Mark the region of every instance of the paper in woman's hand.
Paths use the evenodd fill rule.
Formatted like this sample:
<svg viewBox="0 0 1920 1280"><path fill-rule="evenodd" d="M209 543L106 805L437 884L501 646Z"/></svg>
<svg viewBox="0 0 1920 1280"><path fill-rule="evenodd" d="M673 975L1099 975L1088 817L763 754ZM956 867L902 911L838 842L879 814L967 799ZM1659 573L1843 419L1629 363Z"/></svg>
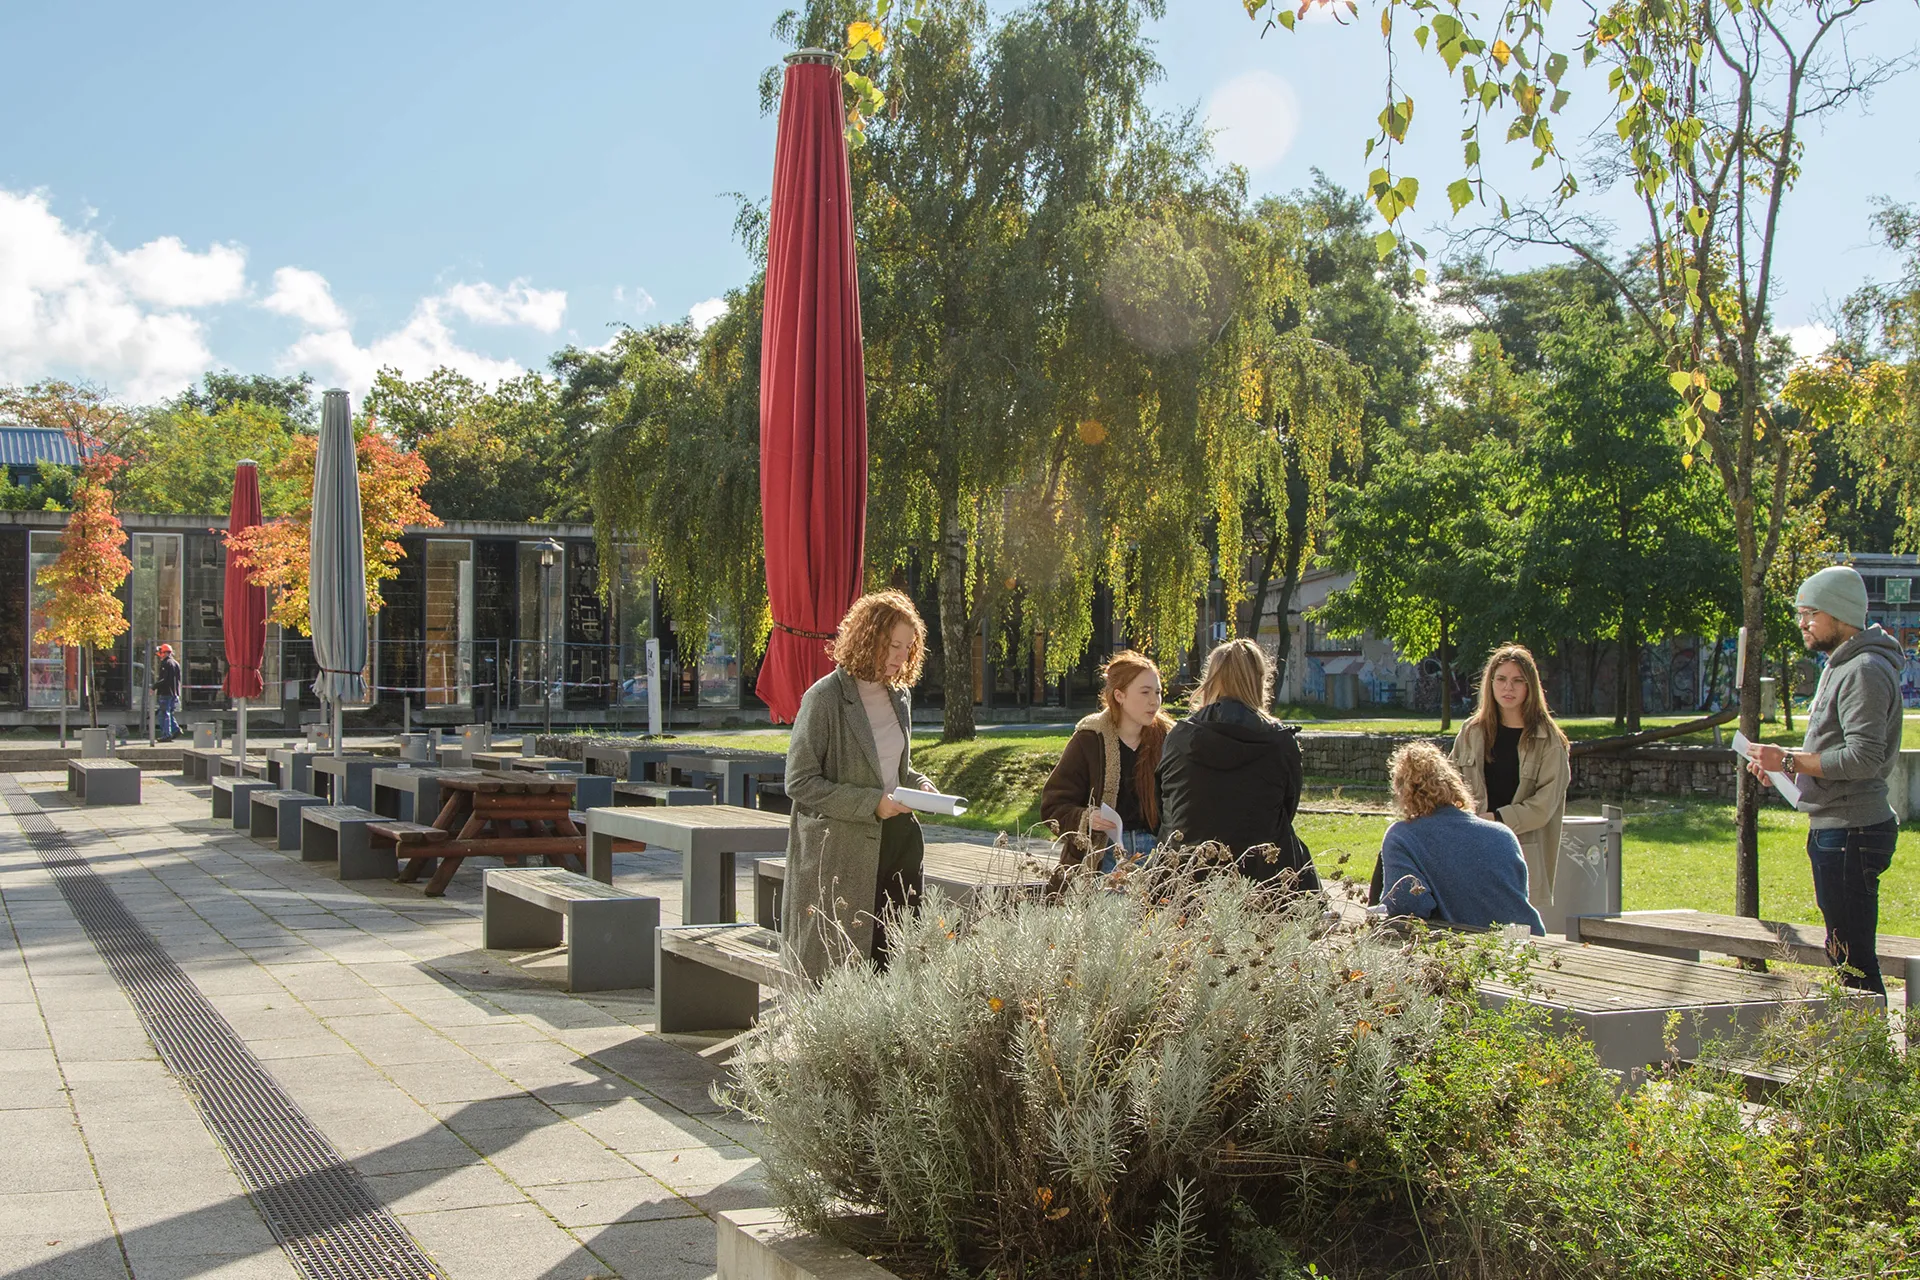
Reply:
<svg viewBox="0 0 1920 1280"><path fill-rule="evenodd" d="M964 814L967 810L967 801L962 797L899 786L894 789L890 798L907 808L926 813L953 816Z"/></svg>

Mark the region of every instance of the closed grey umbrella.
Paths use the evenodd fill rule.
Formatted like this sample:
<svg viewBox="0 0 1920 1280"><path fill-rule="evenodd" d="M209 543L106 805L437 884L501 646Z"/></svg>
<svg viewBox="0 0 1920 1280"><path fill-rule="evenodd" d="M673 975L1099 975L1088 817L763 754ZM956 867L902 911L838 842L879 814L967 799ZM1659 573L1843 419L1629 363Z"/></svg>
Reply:
<svg viewBox="0 0 1920 1280"><path fill-rule="evenodd" d="M368 658L364 538L355 443L348 392L328 389L325 393L315 466L310 549L309 622L319 672L313 687L332 712L334 755L342 755L343 704L366 701L364 671Z"/></svg>

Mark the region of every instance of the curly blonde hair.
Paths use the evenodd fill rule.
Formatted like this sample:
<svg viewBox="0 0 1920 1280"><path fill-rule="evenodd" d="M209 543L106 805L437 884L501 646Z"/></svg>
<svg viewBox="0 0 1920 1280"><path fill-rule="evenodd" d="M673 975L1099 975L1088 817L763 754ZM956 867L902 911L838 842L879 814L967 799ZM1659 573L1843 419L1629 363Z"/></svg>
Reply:
<svg viewBox="0 0 1920 1280"><path fill-rule="evenodd" d="M1432 743L1417 742L1400 746L1390 757L1389 770L1394 806L1401 817L1410 820L1427 816L1443 806L1452 806L1470 814L1473 810L1471 794L1461 775L1447 757Z"/></svg>
<svg viewBox="0 0 1920 1280"><path fill-rule="evenodd" d="M831 651L832 661L857 679L904 688L913 686L921 676L927 630L912 601L902 592L889 590L867 594L854 603L840 623ZM902 622L910 625L914 633L906 663L889 682L884 673L893 629Z"/></svg>

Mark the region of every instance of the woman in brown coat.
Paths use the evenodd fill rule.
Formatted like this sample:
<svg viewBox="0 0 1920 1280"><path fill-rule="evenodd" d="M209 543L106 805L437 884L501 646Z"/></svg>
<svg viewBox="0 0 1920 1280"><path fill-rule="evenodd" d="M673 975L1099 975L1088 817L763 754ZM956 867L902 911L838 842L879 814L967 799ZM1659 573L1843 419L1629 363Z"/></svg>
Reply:
<svg viewBox="0 0 1920 1280"><path fill-rule="evenodd" d="M1101 872L1113 871L1121 857L1139 862L1156 846L1160 814L1155 780L1163 743L1173 721L1161 711L1162 685L1157 667L1141 654L1127 650L1114 655L1105 666L1101 711L1082 719L1042 791L1041 816L1063 839L1062 866L1078 865L1093 847L1101 851L1098 867ZM1118 814L1118 822L1100 812L1103 805ZM1116 845L1116 826L1124 831Z"/></svg>

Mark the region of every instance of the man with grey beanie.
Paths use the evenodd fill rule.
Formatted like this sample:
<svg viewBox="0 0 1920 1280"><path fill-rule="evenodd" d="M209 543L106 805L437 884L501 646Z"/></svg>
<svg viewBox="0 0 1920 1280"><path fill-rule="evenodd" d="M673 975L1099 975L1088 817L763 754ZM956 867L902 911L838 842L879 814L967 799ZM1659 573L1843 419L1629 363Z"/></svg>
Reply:
<svg viewBox="0 0 1920 1280"><path fill-rule="evenodd" d="M1781 771L1795 779L1800 792L1799 808L1809 816L1808 849L1816 897L1827 927L1827 949L1848 986L1885 994L1876 945L1879 877L1889 868L1899 831L1886 786L1901 742L1903 713L1899 685L1903 653L1897 641L1879 626L1868 627L1866 583L1851 566L1830 566L1810 576L1796 595L1796 621L1807 649L1828 656L1807 714L1805 743L1797 751L1760 743L1751 749L1749 767L1758 776Z"/></svg>

